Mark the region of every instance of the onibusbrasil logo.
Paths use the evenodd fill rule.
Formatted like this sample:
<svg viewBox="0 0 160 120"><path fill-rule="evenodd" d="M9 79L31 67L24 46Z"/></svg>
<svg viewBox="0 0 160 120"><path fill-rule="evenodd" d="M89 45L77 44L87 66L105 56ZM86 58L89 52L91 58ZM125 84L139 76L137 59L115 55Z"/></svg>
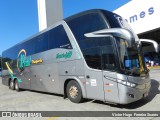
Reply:
<svg viewBox="0 0 160 120"><path fill-rule="evenodd" d="M27 57L27 54L25 50L23 49L19 52L17 60L17 67L18 71L22 74L25 68L26 67L32 66L31 65L32 60L31 55L28 59Z"/></svg>

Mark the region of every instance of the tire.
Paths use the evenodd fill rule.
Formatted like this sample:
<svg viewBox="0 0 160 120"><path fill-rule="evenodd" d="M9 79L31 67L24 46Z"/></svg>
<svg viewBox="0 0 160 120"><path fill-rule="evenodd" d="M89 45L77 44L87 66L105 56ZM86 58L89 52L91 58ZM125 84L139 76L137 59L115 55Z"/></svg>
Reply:
<svg viewBox="0 0 160 120"><path fill-rule="evenodd" d="M9 89L14 90L15 90L15 84L13 80L10 80L9 87Z"/></svg>
<svg viewBox="0 0 160 120"><path fill-rule="evenodd" d="M66 90L67 92L67 96L71 102L77 103L81 103L83 100L81 87L80 86L76 81L73 80L71 81L67 84Z"/></svg>
<svg viewBox="0 0 160 120"><path fill-rule="evenodd" d="M20 91L19 84L17 80L15 82L15 89L18 93Z"/></svg>

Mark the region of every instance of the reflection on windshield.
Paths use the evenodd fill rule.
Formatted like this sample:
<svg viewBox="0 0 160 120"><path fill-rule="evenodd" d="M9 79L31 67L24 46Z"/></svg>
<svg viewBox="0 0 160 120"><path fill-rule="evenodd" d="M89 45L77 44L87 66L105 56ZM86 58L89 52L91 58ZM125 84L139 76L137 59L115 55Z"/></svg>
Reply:
<svg viewBox="0 0 160 120"><path fill-rule="evenodd" d="M144 67L142 58L136 47L128 48L127 47L127 42L125 42L125 40L120 39L118 40L117 41L118 45L118 49L120 57L121 65L122 69L124 70L127 75L138 76L142 75L143 72L144 74Z"/></svg>
<svg viewBox="0 0 160 120"><path fill-rule="evenodd" d="M138 40L139 39L137 35L135 33L130 26L127 21L120 16L115 14L114 16L117 20L119 24L121 27L122 28L126 29L130 31L131 31L135 38L135 40Z"/></svg>

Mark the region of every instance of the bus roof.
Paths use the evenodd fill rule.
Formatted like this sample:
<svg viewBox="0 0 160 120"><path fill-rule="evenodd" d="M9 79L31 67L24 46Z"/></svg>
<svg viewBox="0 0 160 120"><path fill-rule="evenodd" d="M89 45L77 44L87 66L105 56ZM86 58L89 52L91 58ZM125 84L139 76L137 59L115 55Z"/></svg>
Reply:
<svg viewBox="0 0 160 120"><path fill-rule="evenodd" d="M100 9L93 9L85 11L84 11L73 15L64 19L64 21L68 22L69 21L76 18L87 14L94 13L102 13L104 11L109 12L111 12L106 10Z"/></svg>

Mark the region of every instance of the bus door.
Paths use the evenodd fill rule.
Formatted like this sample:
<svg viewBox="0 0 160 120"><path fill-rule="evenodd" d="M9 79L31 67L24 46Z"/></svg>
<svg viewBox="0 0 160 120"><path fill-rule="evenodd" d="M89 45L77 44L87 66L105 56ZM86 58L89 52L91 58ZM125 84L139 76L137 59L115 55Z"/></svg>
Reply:
<svg viewBox="0 0 160 120"><path fill-rule="evenodd" d="M101 46L102 54L102 63L103 75L103 79L102 77L104 84L104 90L105 100L108 101L116 102L119 98L118 91L117 76L116 70L117 66L115 57L114 46L112 45L106 45L102 47Z"/></svg>
<svg viewBox="0 0 160 120"><path fill-rule="evenodd" d="M86 62L88 66L87 68L86 66L85 72L86 82L86 86L87 98L97 99L100 100L104 100L103 82L102 77L101 60L101 51L100 47L93 47L95 48L90 48L86 50L83 50L83 52Z"/></svg>
<svg viewBox="0 0 160 120"><path fill-rule="evenodd" d="M85 50L83 52L86 62L89 67L90 68L86 68L85 72L86 80L86 86L87 98L110 101L118 100L118 90L117 83L116 64L114 56L114 52L113 48L111 49L112 46L111 45L107 45L105 46L97 47Z"/></svg>
<svg viewBox="0 0 160 120"><path fill-rule="evenodd" d="M113 37L108 37L106 38L102 38L103 42L102 40L103 45L95 47L90 48L82 51L86 62L89 68L87 68L85 72L86 78L86 85L87 97L90 98L104 100L113 101L118 99L118 93L117 82L117 77L116 70L117 66L115 56L115 49L113 39ZM100 42L100 37L99 39L97 38Z"/></svg>

